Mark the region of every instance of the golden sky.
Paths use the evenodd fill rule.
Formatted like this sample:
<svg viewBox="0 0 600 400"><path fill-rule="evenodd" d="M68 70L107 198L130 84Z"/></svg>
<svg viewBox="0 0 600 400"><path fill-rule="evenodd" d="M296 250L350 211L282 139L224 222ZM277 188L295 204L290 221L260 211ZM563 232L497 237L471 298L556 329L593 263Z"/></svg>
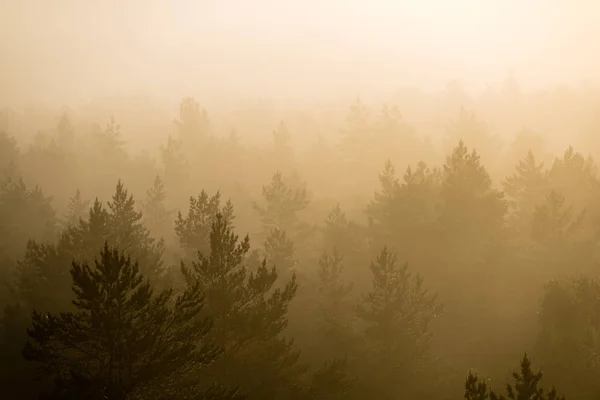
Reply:
<svg viewBox="0 0 600 400"><path fill-rule="evenodd" d="M236 0L0 0L0 49L3 55L4 73L0 80L5 97L49 97L66 101L101 94L147 91L177 97L187 92L202 92L226 96L276 96L281 94L303 96L359 94L364 92L390 90L401 84L435 88L456 77L470 87L481 87L484 83L503 79L510 69L528 86L538 86L550 83L579 83L584 79L599 79L600 45L597 40L600 29L592 23L600 20L600 3L592 1L540 0L300 0Z"/></svg>

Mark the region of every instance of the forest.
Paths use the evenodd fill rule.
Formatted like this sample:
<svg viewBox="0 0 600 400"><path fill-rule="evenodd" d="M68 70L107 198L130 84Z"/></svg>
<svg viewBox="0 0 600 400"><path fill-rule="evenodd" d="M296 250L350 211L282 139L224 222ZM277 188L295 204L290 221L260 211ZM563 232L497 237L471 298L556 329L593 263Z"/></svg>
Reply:
<svg viewBox="0 0 600 400"><path fill-rule="evenodd" d="M597 271L600 260L600 178L592 154L567 145L555 153L548 136L523 126L508 140L495 134L479 101L470 108L456 100L441 142L417 130L396 105L374 106L357 99L346 109L343 125L302 147L321 120L287 114L287 120L251 108L243 118L215 121L194 97L181 100L175 120L158 126L140 125L143 115L126 119L131 111L106 106L96 119L75 110L3 110L0 116L0 271L1 275L0 374L2 399L462 399L597 399L600 394L600 282ZM496 95L507 102L520 98L522 115L546 106L513 90ZM249 130L272 126L263 145L244 135L244 120ZM130 136L111 112L128 121L130 129L147 126L147 137ZM570 112L555 113L551 106L544 112L567 121Z"/></svg>

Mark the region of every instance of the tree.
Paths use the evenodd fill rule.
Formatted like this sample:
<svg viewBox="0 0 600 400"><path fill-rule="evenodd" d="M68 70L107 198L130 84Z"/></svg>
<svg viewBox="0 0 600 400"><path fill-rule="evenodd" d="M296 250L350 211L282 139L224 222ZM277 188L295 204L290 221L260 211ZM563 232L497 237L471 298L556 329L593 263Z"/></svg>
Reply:
<svg viewBox="0 0 600 400"><path fill-rule="evenodd" d="M268 268L265 260L256 271L249 271L245 263L250 247L248 236L241 240L233 231L230 219L219 213L212 224L210 235L210 253L198 252L198 258L188 267L183 266L184 276L190 285L198 284L206 295L206 314L214 319L214 327L208 338L209 342L225 350L223 356L202 375L206 380L224 385L234 384L251 399L286 398L285 393L292 390L302 376L304 369L298 362L299 354L292 349L293 342L281 336L287 324L287 312L290 301L294 298L297 288L294 274L282 289L273 287L278 276L276 267Z"/></svg>
<svg viewBox="0 0 600 400"><path fill-rule="evenodd" d="M297 261L294 257L295 248L294 247L294 243L289 239L284 231L280 229L275 228L270 230L264 244L265 254L268 262L272 265L276 265L278 269L278 274L288 277L294 273Z"/></svg>
<svg viewBox="0 0 600 400"><path fill-rule="evenodd" d="M0 188L0 236L0 261L9 266L21 256L29 239L44 241L51 241L56 238L57 230L56 215L51 203L53 198L46 196L39 187L29 188L20 178L16 181L10 180L4 183Z"/></svg>
<svg viewBox="0 0 600 400"><path fill-rule="evenodd" d="M79 223L80 220L85 217L89 209L90 200L83 200L79 189L77 189L75 195L69 199L69 202L67 206L66 223L67 226L73 226Z"/></svg>
<svg viewBox="0 0 600 400"><path fill-rule="evenodd" d="M227 200L223 206L221 206L221 194L218 192L210 197L206 191L202 190L198 197L189 197L189 210L185 217L179 211L175 225L175 231L180 245L185 252L187 258L191 260L195 259L198 252L205 254L210 254L210 237L212 226L218 213L220 213L231 225L234 219L233 208L231 201Z"/></svg>
<svg viewBox="0 0 600 400"><path fill-rule="evenodd" d="M430 321L442 312L442 306L437 302L436 295L431 294L423 287L423 278L418 275L414 276L409 272L407 263L400 267L396 266L396 256L392 254L384 247L377 259L370 266L373 276L373 287L364 297L357 310L358 315L365 326L364 334L367 340L371 360L359 376L366 376L367 387L363 387L364 393L377 398L396 398L400 393L419 389L413 380L424 371L428 349L431 340Z"/></svg>
<svg viewBox="0 0 600 400"><path fill-rule="evenodd" d="M527 399L536 400L565 400L565 396L558 396L556 391L553 387L546 395L544 390L539 385L543 375L541 371L536 373L531 370L531 361L526 353L521 361L520 368L520 373L515 371L512 375L515 381L514 385L506 384L506 390L508 399L517 400L523 400ZM470 400L505 400L506 397L497 394L489 388L485 381L477 377L477 375L470 371L465 384L465 399Z"/></svg>
<svg viewBox="0 0 600 400"><path fill-rule="evenodd" d="M450 123L447 129L449 139L447 143L452 144L458 141L463 141L478 149L479 153L483 155L487 163L489 163L496 160L496 156L501 150L501 142L498 137L493 136L490 132L489 126L473 112L461 107L458 118Z"/></svg>
<svg viewBox="0 0 600 400"><path fill-rule="evenodd" d="M204 339L211 329L211 320L198 317L204 303L200 284L190 284L186 291L174 299L171 290L155 293L151 284L144 279L137 262L133 262L121 252L106 243L93 267L85 263L73 262L70 272L73 280L74 304L76 311L55 314L33 311L32 328L28 329L29 341L23 350L24 358L41 364L41 371L45 376L54 378L57 390L63 396L77 395L92 399L124 399L145 393L145 399L152 396L158 391L176 387L182 376L191 368L209 364L215 360L219 353L214 347L204 343Z"/></svg>
<svg viewBox="0 0 600 400"><path fill-rule="evenodd" d="M600 315L598 311L600 306L600 282L594 278L579 277L571 279L556 279L546 284L539 313L540 330L537 340L536 352L544 363L547 376L560 386L569 397L578 398L597 398L600 393L600 385L597 379L600 368Z"/></svg>
<svg viewBox="0 0 600 400"><path fill-rule="evenodd" d="M142 223L142 214L135 210L135 202L120 180L107 210L97 198L89 210L87 218L79 220L77 224L68 226L60 235L57 243L35 240L28 242L25 255L18 265L16 290L20 301L24 301L28 307L49 309L59 311L69 307L69 290L63 289L70 286L68 266L70 261L92 262L106 241L112 246L118 246L120 250L139 261L144 274L156 284L165 284L165 272L162 261L163 247L162 242L156 242Z"/></svg>
<svg viewBox="0 0 600 400"><path fill-rule="evenodd" d="M379 249L383 246L387 246L395 252L401 252L412 262L422 261L429 256L433 233L438 218L439 198L442 177L439 170L428 168L426 164L421 162L414 168L409 166L406 171L401 182L396 175L394 166L388 160L380 177L380 191L376 192L373 199L364 211L369 219L369 227L373 247Z"/></svg>
<svg viewBox="0 0 600 400"><path fill-rule="evenodd" d="M328 353L333 357L344 357L351 346L349 342L353 337L353 311L351 294L353 289L353 285L344 281L343 272L344 272L343 257L334 249L331 253L324 252L319 260L318 271L318 295L317 302L319 307L321 323L318 330L320 341L326 344L320 353Z"/></svg>
<svg viewBox="0 0 600 400"><path fill-rule="evenodd" d="M307 192L305 188L299 188L295 189L288 186L285 182L281 173L278 172L274 174L270 183L262 187L262 195L264 200L265 206L255 205L255 209L259 212L263 226L266 231L273 228L278 228L290 233L296 228L299 222L297 214L306 208L309 204L309 200Z"/></svg>
<svg viewBox="0 0 600 400"><path fill-rule="evenodd" d="M173 227L173 218L174 211L168 210L165 205L166 194L163 182L158 174L155 178L152 188L148 189L146 193L146 200L143 205L143 220L145 225L154 236L163 236L167 233L172 231Z"/></svg>
<svg viewBox="0 0 600 400"><path fill-rule="evenodd" d="M540 269L546 270L546 277L551 278L561 271L565 266L569 265L572 272L578 271L587 273L595 268L595 255L597 243L596 235L591 232L586 220L586 214L585 210L578 213L574 212L572 205L568 205L564 196L553 190L546 197L543 202L535 208L531 224L530 236L533 243L531 254L533 263Z"/></svg>
<svg viewBox="0 0 600 400"><path fill-rule="evenodd" d="M169 135L166 145L160 147L162 161L164 166L164 176L166 187L178 189L184 184L189 176L189 164L182 150L183 142L181 139L178 140ZM173 190L169 190L170 194Z"/></svg>
<svg viewBox="0 0 600 400"><path fill-rule="evenodd" d="M532 220L535 207L542 202L550 189L550 180L543 163L538 163L532 151L530 149L526 158L518 162L515 172L505 180L503 187L509 201L509 207L511 212L510 217L511 225L515 227L522 235L527 232Z"/></svg>
<svg viewBox="0 0 600 400"><path fill-rule="evenodd" d="M26 333L26 329L30 326L31 320L29 311L24 310L22 306L15 304L6 306L0 319L0 383L4 397L18 399L37 399L40 391L40 382L34 381L36 370L35 366L23 359L21 351L27 340Z"/></svg>
<svg viewBox="0 0 600 400"><path fill-rule="evenodd" d="M293 149L291 145L291 136L288 130L287 126L284 121L281 121L276 129L273 133L274 145L274 151L275 161L278 168L285 168L290 166L293 162Z"/></svg>
<svg viewBox="0 0 600 400"><path fill-rule="evenodd" d="M462 140L444 163L444 178L441 193L443 204L443 209L441 221L443 227L451 232L452 237L467 235L471 238L481 238L489 239L489 234L495 233L501 230L505 214L507 210L507 205L502 192L493 189L491 178L480 161L480 157L474 149L470 153ZM482 234L487 230L488 234Z"/></svg>
<svg viewBox="0 0 600 400"><path fill-rule="evenodd" d="M183 139L190 139L195 137L207 135L210 125L208 115L206 110L200 107L199 103L194 98L186 97L180 102L180 119L174 121L180 134Z"/></svg>
<svg viewBox="0 0 600 400"><path fill-rule="evenodd" d="M21 154L17 142L14 137L7 135L4 131L0 131L0 171L4 171L11 163L17 165Z"/></svg>
<svg viewBox="0 0 600 400"><path fill-rule="evenodd" d="M151 237L148 229L143 223L143 213L136 211L135 201L133 197L124 187L123 182L119 180L117 184L116 190L112 198L107 204L109 208L108 217L108 233L113 242L119 246L119 249L123 250L142 263L143 268L151 268L143 271L148 277L157 277L164 273L162 262L162 255L164 251L164 245L162 240L157 241Z"/></svg>

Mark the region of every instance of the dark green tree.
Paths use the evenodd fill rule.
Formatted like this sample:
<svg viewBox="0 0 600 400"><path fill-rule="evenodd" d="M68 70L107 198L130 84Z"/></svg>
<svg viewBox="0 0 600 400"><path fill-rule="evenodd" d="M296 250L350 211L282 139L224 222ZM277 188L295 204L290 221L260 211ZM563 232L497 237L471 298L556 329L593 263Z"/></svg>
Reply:
<svg viewBox="0 0 600 400"><path fill-rule="evenodd" d="M92 268L86 263L73 262L70 272L73 280L74 304L76 311L56 314L34 311L32 328L28 330L30 339L23 351L25 358L40 364L42 376L54 378L59 397L74 398L78 395L91 399L118 399L135 398L145 394L143 398L158 397L159 392L175 390L182 378L190 369L209 364L219 355L219 350L203 342L211 327L211 320L198 317L204 303L200 284L190 284L185 292L174 299L171 291L155 292L151 284L144 279L137 262L133 262L121 252L105 244Z"/></svg>

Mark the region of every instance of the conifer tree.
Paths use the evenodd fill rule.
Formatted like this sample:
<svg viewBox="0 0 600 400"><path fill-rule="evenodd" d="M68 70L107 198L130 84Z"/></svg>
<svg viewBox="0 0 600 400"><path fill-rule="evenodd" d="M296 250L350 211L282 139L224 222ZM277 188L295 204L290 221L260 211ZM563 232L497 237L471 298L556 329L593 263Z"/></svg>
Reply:
<svg viewBox="0 0 600 400"><path fill-rule="evenodd" d="M518 162L515 172L504 181L504 190L509 200L509 204L511 212L511 224L521 231L521 233L526 233L533 217L534 207L542 202L550 189L550 180L547 172L544 168L544 164L537 162L533 153L530 149L526 158Z"/></svg>
<svg viewBox="0 0 600 400"><path fill-rule="evenodd" d="M530 253L530 263L545 273L547 278L551 279L560 273L561 269L568 265L572 272L581 272L588 273L595 269L595 252L597 240L587 220L585 210L578 213L574 212L573 206L566 203L566 199L562 194L553 190L545 197L544 202L535 207L530 230L530 237L533 242Z"/></svg>
<svg viewBox="0 0 600 400"><path fill-rule="evenodd" d="M536 351L545 368L545 374L571 398L596 398L600 393L600 383L597 378L600 371L600 319L598 313L600 305L600 282L594 278L581 277L573 279L555 279L546 284L539 312L540 327L536 345Z"/></svg>
<svg viewBox="0 0 600 400"><path fill-rule="evenodd" d="M414 168L409 165L401 182L398 178L392 163L388 161L380 175L380 189L364 211L369 219L369 232L373 248L379 249L383 246L387 246L395 252L402 252L409 261L423 261L431 258L430 247L435 246L433 233L439 214L439 195L441 184L441 175L438 169L429 169L425 163L421 162Z"/></svg>
<svg viewBox="0 0 600 400"><path fill-rule="evenodd" d="M492 188L491 178L480 161L480 157L474 149L470 153L462 140L444 163L444 179L441 193L443 204L443 209L441 221L443 228L455 236L460 232L461 236L466 234L470 238L489 238L489 235L501 231L505 214L507 210L507 205L502 193ZM490 232L485 235L484 231Z"/></svg>
<svg viewBox="0 0 600 400"><path fill-rule="evenodd" d="M8 168L11 163L17 165L21 154L19 149L18 144L14 137L10 136L5 132L0 130L0 172L4 172Z"/></svg>
<svg viewBox="0 0 600 400"><path fill-rule="evenodd" d="M34 311L32 328L28 330L30 340L22 352L27 359L39 363L43 376L55 378L56 390L62 396L96 399L124 399L145 394L143 398L157 397L158 391L175 390L182 377L189 369L208 364L217 358L219 350L203 342L211 327L210 320L198 317L202 307L203 298L199 284L190 284L185 292L174 299L171 291L156 292L140 272L139 264L106 243L93 267L86 263L73 262L71 270L73 285L75 311L56 314Z"/></svg>
<svg viewBox="0 0 600 400"><path fill-rule="evenodd" d="M318 303L322 322L319 331L319 335L324 338L327 344L325 351L334 357L342 357L346 355L353 335L353 320L352 293L353 285L345 281L343 275L344 267L343 263L344 258L334 249L331 253L325 251L319 260L318 277Z"/></svg>
<svg viewBox="0 0 600 400"><path fill-rule="evenodd" d="M21 299L34 308L46 301L50 302L46 305L53 310L69 304L69 291L63 289L70 286L68 275L68 266L70 261L91 262L106 242L138 260L143 273L156 284L164 284L165 272L162 264L163 242L156 242L142 223L142 214L135 210L135 202L120 180L107 210L97 198L89 210L87 218L79 220L77 224L69 226L62 232L56 244L46 244L42 241L30 241L26 249L26 254L19 264L17 282L17 290Z"/></svg>
<svg viewBox="0 0 600 400"><path fill-rule="evenodd" d="M158 174L155 178L152 188L148 189L146 193L146 200L143 205L143 220L145 225L154 236L163 236L167 233L172 231L173 227L173 218L174 211L168 210L165 204L166 194L163 182Z"/></svg>
<svg viewBox="0 0 600 400"><path fill-rule="evenodd" d="M380 399L397 397L400 393L418 389L414 380L415 376L423 372L431 338L430 321L442 311L442 306L437 302L436 295L429 294L423 286L423 278L418 275L414 276L408 272L407 263L401 267L396 265L396 256L392 254L385 247L375 261L370 264L373 277L373 289L365 295L357 310L359 318L365 323L365 336L368 341L368 351L372 357L369 364L361 366L366 369L359 375L366 377L367 384L362 387L363 395L376 396Z"/></svg>
<svg viewBox="0 0 600 400"><path fill-rule="evenodd" d="M184 276L189 284L199 284L206 297L206 313L214 319L214 327L209 336L210 342L224 349L224 354L208 371L204 379L221 384L235 384L249 399L284 398L295 386L305 370L298 363L298 354L292 348L293 343L281 336L287 324L287 309L297 290L294 274L283 289L273 287L277 277L276 267L268 268L265 260L256 271L249 271L245 263L250 247L248 236L241 240L233 231L230 219L219 213L212 224L210 235L210 253L198 252L198 259L188 267L183 266Z"/></svg>
<svg viewBox="0 0 600 400"><path fill-rule="evenodd" d="M78 224L81 219L85 217L89 209L90 200L83 200L81 193L79 189L77 189L75 195L69 199L69 202L67 206L67 211L65 220L67 226L73 226Z"/></svg>
<svg viewBox="0 0 600 400"><path fill-rule="evenodd" d="M0 232L0 260L9 265L20 257L29 239L44 241L51 241L56 238L57 230L57 224L56 215L51 203L52 198L45 195L39 187L28 188L22 179L6 181L0 189Z"/></svg>
<svg viewBox="0 0 600 400"><path fill-rule="evenodd" d="M275 228L270 230L264 244L265 255L269 264L277 266L278 274L288 276L295 272L296 261L294 255L295 250L293 242L289 239L284 231L280 229Z"/></svg>
<svg viewBox="0 0 600 400"><path fill-rule="evenodd" d="M210 254L210 233L217 214L221 213L232 225L234 218L232 203L228 200L221 207L221 194L218 192L210 197L206 191L202 190L198 197L189 197L189 208L188 213L184 216L180 211L175 222L175 231L180 245L185 252L187 258L191 260L195 259L198 252L205 254Z"/></svg>
<svg viewBox="0 0 600 400"><path fill-rule="evenodd" d="M175 120L176 127L182 138L188 139L192 139L199 136L207 136L210 125L208 115L206 110L200 107L199 103L193 97L186 97L181 101L180 106L179 120Z"/></svg>
<svg viewBox="0 0 600 400"><path fill-rule="evenodd" d="M540 385L543 375L541 371L536 373L532 370L530 358L525 354L520 363L520 371L512 374L515 384L506 384L506 392L508 399L515 400L565 400L565 396L559 396L553 387L547 394ZM489 388L485 381L478 377L473 372L469 372L465 385L465 400L505 400L506 396L497 394Z"/></svg>
<svg viewBox="0 0 600 400"><path fill-rule="evenodd" d="M161 145L160 149L162 162L164 166L164 175L165 185L169 188L169 193L176 191L170 189L179 189L185 183L189 175L189 164L182 150L183 144L182 139L176 139L170 134L167 139L166 145Z"/></svg>
<svg viewBox="0 0 600 400"><path fill-rule="evenodd" d="M262 193L265 206L260 206L255 203L255 209L259 212L265 230L276 228L289 232L298 225L298 217L297 213L305 209L309 203L308 195L306 189L302 188L296 189L291 188L285 183L281 173L278 172L274 174L270 183L262 188Z"/></svg>
<svg viewBox="0 0 600 400"><path fill-rule="evenodd" d="M143 223L143 213L136 211L135 201L133 197L124 187L123 182L119 180L117 184L116 190L112 198L107 204L109 208L108 219L109 237L119 248L138 260L145 269L142 271L149 277L156 277L163 274L162 257L164 250L164 245L162 240L157 241L151 237L148 229Z"/></svg>

